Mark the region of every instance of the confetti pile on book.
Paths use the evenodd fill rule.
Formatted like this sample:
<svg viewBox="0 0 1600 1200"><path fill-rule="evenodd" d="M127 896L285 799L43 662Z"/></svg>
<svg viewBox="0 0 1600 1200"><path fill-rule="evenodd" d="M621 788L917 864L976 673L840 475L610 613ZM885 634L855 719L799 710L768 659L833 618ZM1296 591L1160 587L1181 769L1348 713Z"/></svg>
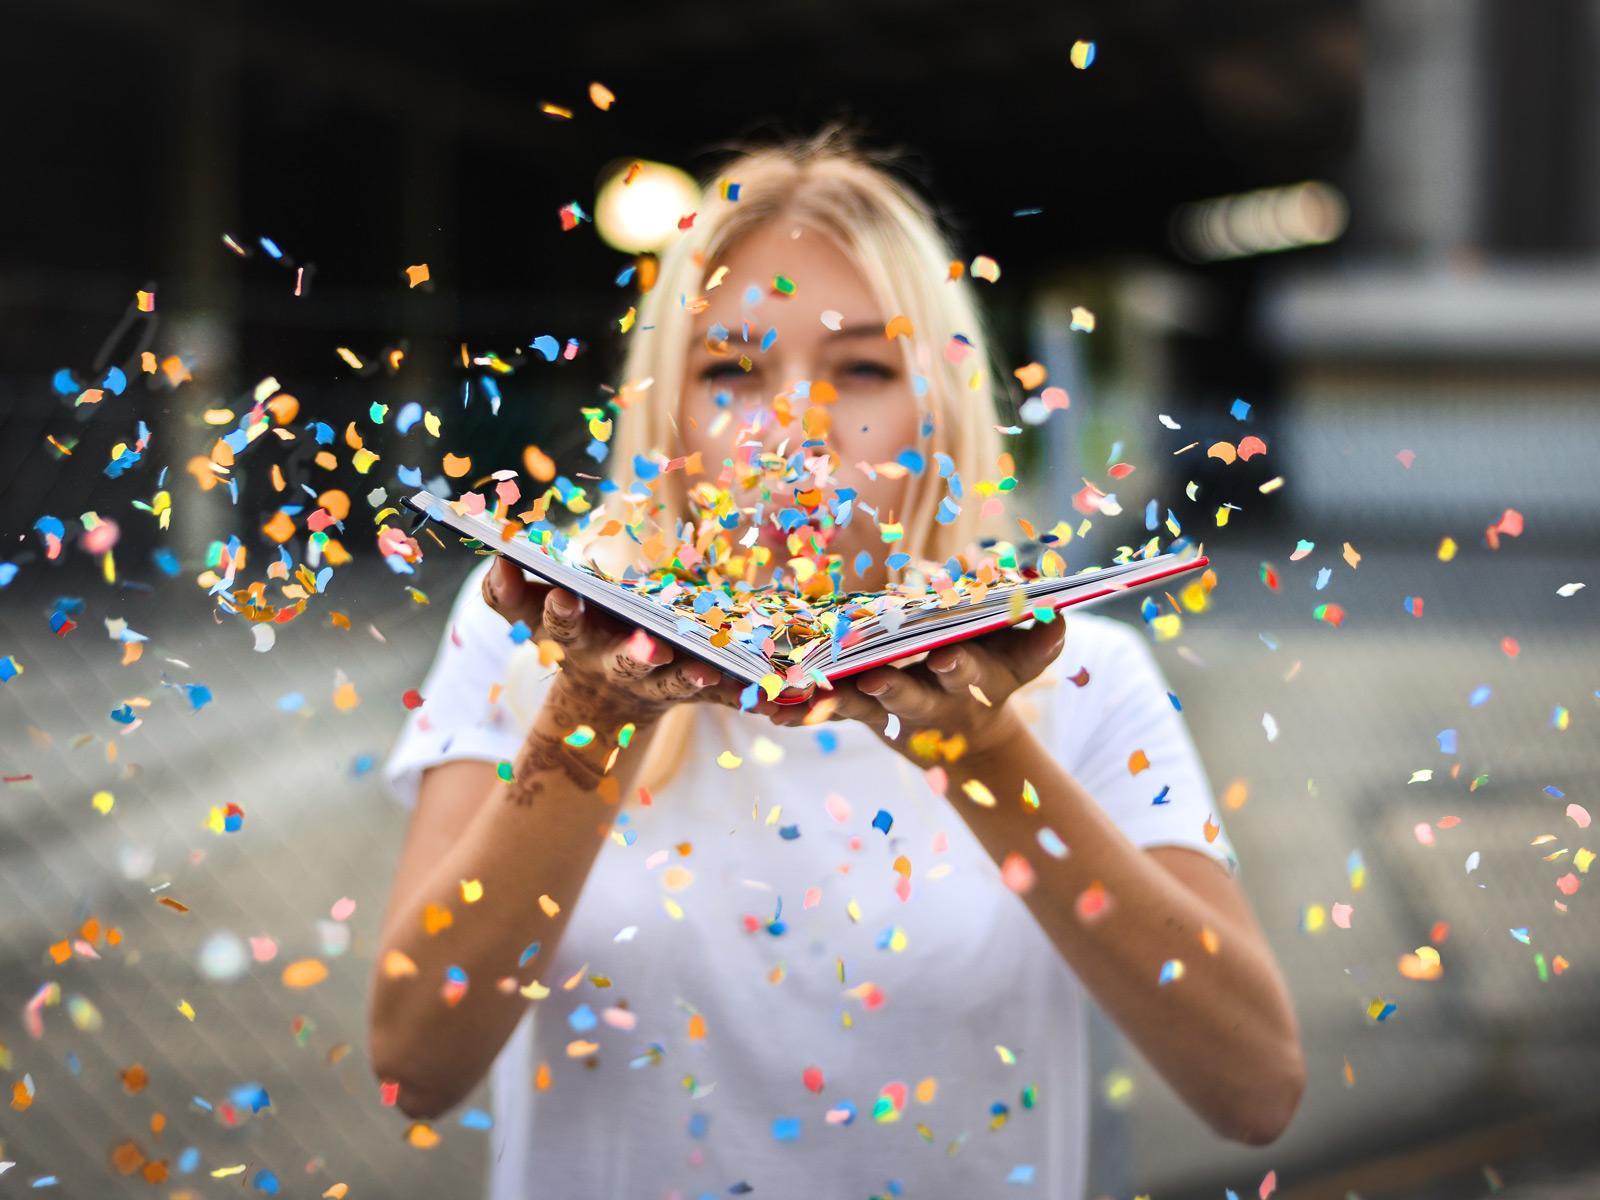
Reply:
<svg viewBox="0 0 1600 1200"><path fill-rule="evenodd" d="M405 501L414 510L457 531L471 548L505 554L530 572L574 592L630 624L646 630L746 683L745 707L753 705L759 690L776 699L789 688L801 693L856 673L1029 619L1052 621L1059 609L1100 600L1204 568L1208 560L1167 554L1065 577L1062 556L1047 550L1038 570L1024 571L1009 544L968 570L953 562L873 592L848 592L831 586L812 597L774 585L731 587L686 546L669 550L670 560L610 578L600 565L584 558L564 535L552 529L532 530L505 514L503 503L491 514L479 493L451 502L421 491Z"/></svg>

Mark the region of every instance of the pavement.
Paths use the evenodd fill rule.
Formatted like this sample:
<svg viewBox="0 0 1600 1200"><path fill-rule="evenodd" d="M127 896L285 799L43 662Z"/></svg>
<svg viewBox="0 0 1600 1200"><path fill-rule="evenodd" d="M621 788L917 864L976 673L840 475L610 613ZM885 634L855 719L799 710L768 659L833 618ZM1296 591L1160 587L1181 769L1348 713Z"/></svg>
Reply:
<svg viewBox="0 0 1600 1200"><path fill-rule="evenodd" d="M431 658L455 587L441 573L423 606L377 569L352 574L263 654L240 623L215 619L201 590L183 579L140 594L33 568L0 594L0 659L12 654L27 670L0 690L0 915L0 1101L28 1073L34 1100L24 1112L0 1102L1 1196L52 1174L62 1196L222 1195L242 1187L313 1196L341 1180L354 1197L479 1195L486 1136L447 1116L432 1150L406 1145L404 1117L381 1105L363 1053L364 1001L376 929L405 821L375 771ZM1438 561L1436 533L1365 552L1355 569L1327 546L1292 564L1293 542L1220 551L1211 610L1186 618L1182 637L1157 648L1219 792L1243 801L1220 810L1243 864L1241 877L1291 982L1309 1056L1310 1087L1289 1135L1266 1150L1221 1144L1116 1040L1097 1044L1094 1180L1107 1194L1252 1195L1269 1169L1291 1197L1357 1162L1380 1162L1514 1114L1548 1113L1561 1129L1595 1103L1599 871L1569 897L1556 889L1578 847L1600 843L1565 814L1567 803L1599 807L1600 582L1593 557L1509 540L1495 553L1467 538L1454 562ZM92 917L121 931L122 945L55 964L49 950ZM165 1186L117 1176L109 1156L127 1138L173 1171ZM1400 957L1428 944L1443 921L1442 976L1430 982L1402 977ZM294 991L280 981L284 964L313 956L329 962L327 981ZM59 595L86 597L80 628L57 638L46 623ZM151 640L130 667L104 625L117 616ZM1508 1188L1525 1172L1520 1140L1489 1143ZM35 1041L20 1015L48 982L61 988ZM209 833L210 810L234 803L245 811L238 834ZM1103 1092L1117 1072L1132 1073L1132 1103L1112 1107ZM1477 1167L1451 1195L1488 1194L1490 1177ZM274 940L273 961L251 962L248 938ZM142 724L129 730L108 715L130 699ZM121 1073L143 1066L149 1085L130 1095ZM1555 589L1589 570L1589 588L1565 599ZM1312 616L1328 600L1345 610L1341 625ZM348 680L360 702L342 709L333 698ZM1332 924L1334 903L1352 906L1348 930ZM1276 566L1279 591L1260 582L1260 562ZM1441 753L1438 734L1456 729L1457 753ZM1406 595L1425 598L1420 620L1403 611ZM1396 1005L1381 1022L1367 1015L1374 1000ZM201 1151L192 1173L178 1170L188 1146ZM345 921L329 916L341 898L356 902ZM1354 852L1366 868L1359 890L1349 872ZM349 615L348 631L328 622L329 609ZM1313 587L1321 566L1333 571L1325 592ZM191 683L213 694L196 712Z"/></svg>

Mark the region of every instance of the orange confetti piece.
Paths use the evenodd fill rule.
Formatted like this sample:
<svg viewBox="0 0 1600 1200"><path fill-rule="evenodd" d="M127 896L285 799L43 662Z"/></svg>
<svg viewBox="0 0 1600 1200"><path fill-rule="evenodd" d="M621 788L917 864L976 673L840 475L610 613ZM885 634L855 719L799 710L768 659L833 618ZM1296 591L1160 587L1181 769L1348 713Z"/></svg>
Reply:
<svg viewBox="0 0 1600 1200"><path fill-rule="evenodd" d="M408 266L405 269L409 287L414 288L430 280L431 276L428 264L424 263Z"/></svg>
<svg viewBox="0 0 1600 1200"><path fill-rule="evenodd" d="M302 989L314 986L324 981L328 976L328 967L319 959L303 959L286 965L283 969L281 978L284 986L293 989Z"/></svg>
<svg viewBox="0 0 1600 1200"><path fill-rule="evenodd" d="M1146 752L1141 749L1133 751L1128 760L1128 768L1131 775L1136 775L1149 768L1150 764Z"/></svg>
<svg viewBox="0 0 1600 1200"><path fill-rule="evenodd" d="M589 86L588 92L591 103L598 109L602 111L608 111L615 102L615 94L601 82L592 82Z"/></svg>
<svg viewBox="0 0 1600 1200"><path fill-rule="evenodd" d="M427 1122L415 1122L406 1130L405 1139L410 1146L420 1149L431 1149L439 1145L442 1139Z"/></svg>
<svg viewBox="0 0 1600 1200"><path fill-rule="evenodd" d="M706 1022L703 1014L696 1013L691 1016L688 1025L688 1036L691 1041L701 1041L706 1037Z"/></svg>
<svg viewBox="0 0 1600 1200"><path fill-rule="evenodd" d="M436 903L430 903L424 907L422 918L423 929L427 935L432 936L449 927L453 924L453 915L449 909Z"/></svg>
<svg viewBox="0 0 1600 1200"><path fill-rule="evenodd" d="M914 329L912 322L904 314L893 317L885 326L885 336L887 340L893 340L898 336L913 337Z"/></svg>
<svg viewBox="0 0 1600 1200"><path fill-rule="evenodd" d="M444 473L451 478L460 478L466 475L471 469L472 463L470 456L458 456L447 452L443 457L442 464Z"/></svg>

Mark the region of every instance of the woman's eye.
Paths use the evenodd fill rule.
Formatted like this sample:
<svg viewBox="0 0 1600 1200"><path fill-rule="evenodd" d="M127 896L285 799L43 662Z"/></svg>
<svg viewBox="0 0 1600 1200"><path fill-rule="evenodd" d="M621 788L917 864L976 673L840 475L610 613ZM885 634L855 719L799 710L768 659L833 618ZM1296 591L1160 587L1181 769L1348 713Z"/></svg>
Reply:
<svg viewBox="0 0 1600 1200"><path fill-rule="evenodd" d="M745 372L736 362L718 362L707 365L700 373L699 378L703 381L726 380L745 378L749 373Z"/></svg>
<svg viewBox="0 0 1600 1200"><path fill-rule="evenodd" d="M860 360L845 365L843 376L859 381L869 381L882 382L897 378L898 372L893 368L878 362L867 360Z"/></svg>

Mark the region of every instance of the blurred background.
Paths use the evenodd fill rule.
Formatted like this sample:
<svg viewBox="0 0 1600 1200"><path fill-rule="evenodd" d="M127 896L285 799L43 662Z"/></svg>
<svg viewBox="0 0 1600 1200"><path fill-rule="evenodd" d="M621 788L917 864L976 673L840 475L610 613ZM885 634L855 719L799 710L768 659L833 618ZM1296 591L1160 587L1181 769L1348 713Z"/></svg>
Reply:
<svg viewBox="0 0 1600 1200"><path fill-rule="evenodd" d="M1101 1022L1096 1035L1093 1191L1110 1196L1256 1195L1271 1170L1280 1196L1566 1196L1599 1191L1600 947L1587 823L1600 777L1596 449L1600 450L1600 1L1439 0L984 3L884 0L556 8L504 0L396 0L383 6L55 0L10 6L0 47L4 180L0 242L0 1155L0 1194L51 1185L70 1195L320 1194L338 1180L355 1195L478 1195L487 1135L452 1115L423 1149L379 1102L362 1051L366 973L403 822L375 771L433 652L467 556L435 553L414 579L386 571L367 532L372 489L400 494L397 467L439 474L439 446L510 468L536 443L568 473L591 470L580 411L616 382L617 321L637 296L615 282L662 213L601 214L602 185L635 160L699 171L726 142L851 119L934 195L961 258L994 257L1002 274L980 287L1006 369L1037 360L1072 397L1067 412L1022 408L1023 515L1053 523L1087 480L1119 495L1085 554L1145 537L1169 515L1217 560L1220 586L1158 651L1202 748L1256 908L1289 974L1310 1055L1310 1089L1289 1135L1264 1150L1216 1141ZM265 651L195 583L231 536L248 548L252 580L278 552L264 529L284 500L340 488L355 500L331 593ZM243 443L229 485L202 492L188 464L236 426L268 378L337 436L340 467L324 470L310 441ZM431 451L392 428L412 402L442 415L447 433ZM291 990L280 969L304 958L327 964L326 982ZM351 421L382 460L360 476L343 442ZM1229 463L1227 451L1253 435L1267 450ZM1113 487L1109 462L1139 466Z"/></svg>

